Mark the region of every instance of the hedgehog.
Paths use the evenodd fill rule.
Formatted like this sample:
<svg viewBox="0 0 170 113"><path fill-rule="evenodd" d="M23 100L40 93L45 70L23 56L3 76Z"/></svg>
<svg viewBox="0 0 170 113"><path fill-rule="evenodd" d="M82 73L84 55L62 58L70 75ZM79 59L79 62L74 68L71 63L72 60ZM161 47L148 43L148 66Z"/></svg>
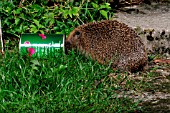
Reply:
<svg viewBox="0 0 170 113"><path fill-rule="evenodd" d="M116 69L122 71L135 72L140 70L144 70L147 64L147 55L145 47L141 39L134 30L127 25L123 23L116 20L101 20L103 21L96 22L92 22L85 24L79 26L72 31L68 36L65 43L66 52L73 49L79 50L78 51L88 57L90 56L92 59L97 61L101 64L111 64L111 66L114 70Z"/></svg>

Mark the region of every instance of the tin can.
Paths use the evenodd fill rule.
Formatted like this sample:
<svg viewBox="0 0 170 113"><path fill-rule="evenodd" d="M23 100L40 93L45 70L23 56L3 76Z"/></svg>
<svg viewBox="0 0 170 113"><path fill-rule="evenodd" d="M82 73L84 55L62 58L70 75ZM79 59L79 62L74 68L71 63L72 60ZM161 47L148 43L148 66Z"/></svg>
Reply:
<svg viewBox="0 0 170 113"><path fill-rule="evenodd" d="M21 55L26 55L32 57L42 57L51 56L55 56L56 51L60 49L63 49L64 52L64 45L65 39L65 35L61 34L22 34L20 39L19 46L19 51Z"/></svg>

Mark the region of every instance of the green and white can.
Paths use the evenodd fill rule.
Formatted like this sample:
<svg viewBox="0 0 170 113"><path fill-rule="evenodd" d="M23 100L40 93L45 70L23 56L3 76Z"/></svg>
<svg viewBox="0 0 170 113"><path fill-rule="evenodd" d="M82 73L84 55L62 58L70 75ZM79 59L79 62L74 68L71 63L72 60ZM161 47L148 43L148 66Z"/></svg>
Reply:
<svg viewBox="0 0 170 113"><path fill-rule="evenodd" d="M22 34L20 39L19 46L19 51L21 55L26 55L32 57L39 57L54 56L57 50L62 49L63 49L64 52L64 49L65 35L61 34L44 34L46 35L42 34Z"/></svg>

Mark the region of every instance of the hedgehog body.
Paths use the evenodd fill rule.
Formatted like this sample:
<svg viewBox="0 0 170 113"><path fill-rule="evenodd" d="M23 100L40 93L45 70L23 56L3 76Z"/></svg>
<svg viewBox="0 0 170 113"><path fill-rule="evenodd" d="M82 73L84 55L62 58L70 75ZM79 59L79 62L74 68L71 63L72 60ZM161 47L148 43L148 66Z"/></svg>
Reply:
<svg viewBox="0 0 170 113"><path fill-rule="evenodd" d="M147 56L145 48L140 38L135 32L134 30L129 27L125 24L117 21L118 20L102 20L104 21L97 22L93 22L86 24L81 25L76 28L71 32L66 40L66 50L72 49L70 48L76 49L87 56L89 56L93 59L98 61L99 63L104 64L108 64L112 61L112 67L120 70L127 71L136 71L142 69L146 66L147 62Z"/></svg>

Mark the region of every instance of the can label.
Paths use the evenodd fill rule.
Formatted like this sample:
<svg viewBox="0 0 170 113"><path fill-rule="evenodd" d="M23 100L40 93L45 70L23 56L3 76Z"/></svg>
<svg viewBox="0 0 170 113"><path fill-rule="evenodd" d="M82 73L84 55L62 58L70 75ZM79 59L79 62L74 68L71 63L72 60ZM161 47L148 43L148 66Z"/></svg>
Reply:
<svg viewBox="0 0 170 113"><path fill-rule="evenodd" d="M50 56L54 56L56 51L60 49L63 49L64 50L65 35L61 34L44 34L46 35L42 34L22 34L21 37L19 46L19 50L21 55L27 55L31 57L39 57Z"/></svg>

